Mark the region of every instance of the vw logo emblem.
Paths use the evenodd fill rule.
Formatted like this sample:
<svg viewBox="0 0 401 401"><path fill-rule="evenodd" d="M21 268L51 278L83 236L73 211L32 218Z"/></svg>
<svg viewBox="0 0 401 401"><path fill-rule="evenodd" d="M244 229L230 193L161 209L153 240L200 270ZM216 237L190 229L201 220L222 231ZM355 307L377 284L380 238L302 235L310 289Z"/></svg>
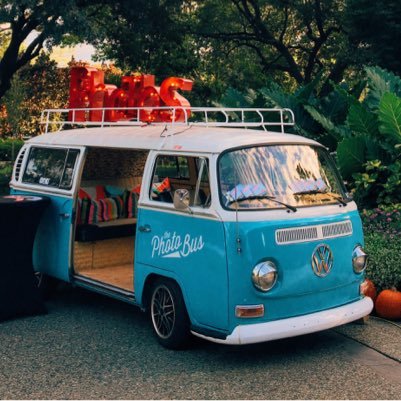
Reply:
<svg viewBox="0 0 401 401"><path fill-rule="evenodd" d="M333 255L331 250L329 246L325 244L319 244L315 249L312 254L311 263L313 271L317 276L322 277L327 276L330 272L333 265Z"/></svg>

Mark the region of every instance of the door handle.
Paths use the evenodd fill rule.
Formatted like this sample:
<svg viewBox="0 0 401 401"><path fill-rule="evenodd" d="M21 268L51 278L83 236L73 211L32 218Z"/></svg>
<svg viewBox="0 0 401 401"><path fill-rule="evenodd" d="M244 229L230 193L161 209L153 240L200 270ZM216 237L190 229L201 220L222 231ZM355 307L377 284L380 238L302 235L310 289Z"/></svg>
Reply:
<svg viewBox="0 0 401 401"><path fill-rule="evenodd" d="M72 214L66 213L59 213L59 215L62 219L66 219L72 216L70 215Z"/></svg>
<svg viewBox="0 0 401 401"><path fill-rule="evenodd" d="M147 224L146 224L142 226L137 227L139 228L137 229L141 232L146 233L151 232L151 226Z"/></svg>

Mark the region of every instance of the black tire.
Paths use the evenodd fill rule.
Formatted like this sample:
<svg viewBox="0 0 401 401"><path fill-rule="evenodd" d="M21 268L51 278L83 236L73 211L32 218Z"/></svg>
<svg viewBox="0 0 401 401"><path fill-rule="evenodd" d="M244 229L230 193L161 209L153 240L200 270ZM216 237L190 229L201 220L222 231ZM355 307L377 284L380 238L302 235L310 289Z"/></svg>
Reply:
<svg viewBox="0 0 401 401"><path fill-rule="evenodd" d="M154 333L159 343L166 348L175 350L184 348L188 343L190 336L190 322L180 288L175 282L167 279L158 279L154 284L152 288L149 308L151 321Z"/></svg>
<svg viewBox="0 0 401 401"><path fill-rule="evenodd" d="M43 273L35 271L34 274L35 278L35 282L43 299L48 299L55 291L57 287L58 283L58 281L52 277L49 276Z"/></svg>

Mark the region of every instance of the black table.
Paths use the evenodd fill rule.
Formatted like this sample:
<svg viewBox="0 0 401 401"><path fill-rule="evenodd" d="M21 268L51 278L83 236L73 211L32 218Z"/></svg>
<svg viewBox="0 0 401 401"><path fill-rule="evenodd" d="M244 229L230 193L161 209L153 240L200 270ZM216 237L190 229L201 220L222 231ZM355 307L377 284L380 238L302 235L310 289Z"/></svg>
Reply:
<svg viewBox="0 0 401 401"><path fill-rule="evenodd" d="M50 202L49 198L43 197L20 195L0 196L0 321L23 315L47 313L37 285L37 281L34 274L32 262L32 252L36 231L43 213Z"/></svg>

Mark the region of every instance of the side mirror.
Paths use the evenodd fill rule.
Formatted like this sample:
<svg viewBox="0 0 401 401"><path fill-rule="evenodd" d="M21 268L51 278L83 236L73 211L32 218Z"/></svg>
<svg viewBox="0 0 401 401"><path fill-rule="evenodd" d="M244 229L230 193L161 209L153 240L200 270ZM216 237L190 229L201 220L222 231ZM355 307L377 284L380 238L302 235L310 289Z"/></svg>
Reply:
<svg viewBox="0 0 401 401"><path fill-rule="evenodd" d="M190 195L188 190L186 189L176 189L174 193L174 200L173 198L174 207L178 210L185 211L183 210L191 211L190 206L189 208L190 200Z"/></svg>

